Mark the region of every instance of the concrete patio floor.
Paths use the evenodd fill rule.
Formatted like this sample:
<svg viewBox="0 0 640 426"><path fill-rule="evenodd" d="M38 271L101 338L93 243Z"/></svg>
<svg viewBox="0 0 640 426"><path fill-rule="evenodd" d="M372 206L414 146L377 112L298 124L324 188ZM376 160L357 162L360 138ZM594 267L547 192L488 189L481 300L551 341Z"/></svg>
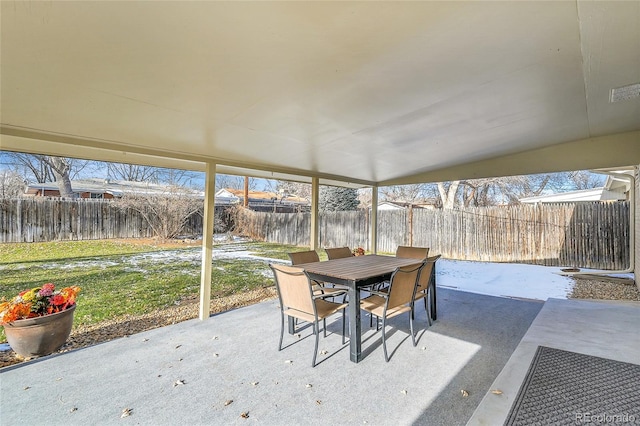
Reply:
<svg viewBox="0 0 640 426"><path fill-rule="evenodd" d="M492 385L490 389L500 389L503 393L498 395L488 392L468 423L470 425L500 425L504 423L539 345L640 365L640 334L638 330L640 323L640 302L626 302L548 299L504 368ZM591 413L595 415L604 413Z"/></svg>
<svg viewBox="0 0 640 426"><path fill-rule="evenodd" d="M301 337L285 335L286 349L278 353L279 317L278 302L273 300L214 316L206 321L192 320L75 351L45 358L0 370L1 401L0 420L1 425L70 424L140 424L144 425L213 424L400 424L461 425L466 423L495 378L502 369L542 306L539 302L521 301L442 289L439 293L439 320L426 330L426 314L421 307L417 313L418 346L413 348L408 332L408 319L405 314L392 322L399 330L389 327L390 363L384 361L379 333L369 329L365 318L363 344L365 359L356 365L348 360L348 344L341 345L340 320L330 323L328 337L320 339L320 349L329 353L319 356L320 365L310 368L314 339L308 326L300 331ZM124 409L131 409L131 416L120 418ZM470 394L462 397L462 388Z"/></svg>
<svg viewBox="0 0 640 426"><path fill-rule="evenodd" d="M538 344L637 363L640 357L637 326L640 322L640 303L611 303L551 299L544 303L494 297L441 288L439 292L439 320L427 329L424 309L417 311L418 346L413 348L408 332L408 318L402 316L391 323L400 329L389 327L391 362L384 363L379 334L369 329L365 318L364 359L358 365L348 361L348 345L341 345L340 321L329 324L329 337L320 340L321 364L310 368L314 340L308 326L300 331L300 337L285 335L286 349L278 353L279 313L277 301L269 301L214 316L206 321L192 320L68 353L44 358L0 370L0 425L77 424L207 425L212 424L308 424L439 425L502 424ZM499 397L488 392L497 388L504 392ZM121 418L124 409L131 409L130 416Z"/></svg>

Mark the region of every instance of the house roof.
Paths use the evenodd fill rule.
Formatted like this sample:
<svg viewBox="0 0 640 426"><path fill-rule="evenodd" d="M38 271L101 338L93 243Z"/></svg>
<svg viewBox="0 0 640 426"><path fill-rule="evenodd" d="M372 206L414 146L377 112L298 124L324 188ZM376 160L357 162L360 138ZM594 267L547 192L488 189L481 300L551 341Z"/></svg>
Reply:
<svg viewBox="0 0 640 426"><path fill-rule="evenodd" d="M94 193L98 194L105 193L111 194L116 197L120 197L126 193L151 194L163 195L168 193L169 189L168 185L157 184L145 182L138 182L92 178L87 179L72 180L71 183L72 190L77 193ZM59 189L57 182L48 182L46 183L29 183L25 190L25 194L29 195L33 195L42 190L51 190L55 191ZM202 197L205 195L202 191L193 191L194 195Z"/></svg>
<svg viewBox="0 0 640 426"><path fill-rule="evenodd" d="M572 191L560 193L543 195L534 197L529 197L521 198L519 201L523 203L540 203L574 202L595 201L609 201L626 200L626 195L623 193L608 190L604 187Z"/></svg>
<svg viewBox="0 0 640 426"><path fill-rule="evenodd" d="M248 196L249 200L256 200L271 201L276 200L284 202L295 203L309 204L309 200L304 198L293 195L283 194L285 195L274 192L264 191L248 190ZM231 194L236 197L240 200L244 199L244 190L240 190L227 188L225 188L217 192L219 194L225 191Z"/></svg>
<svg viewBox="0 0 640 426"><path fill-rule="evenodd" d="M615 168L613 169L602 169L592 171L597 173L606 174L607 178L603 187L594 188L551 194L547 194L531 197L527 197L519 199L520 202L527 203L533 203L544 202L548 203L559 202L600 201L605 201L624 200L628 199L627 194L631 187L631 181L629 178L635 174L633 168Z"/></svg>
<svg viewBox="0 0 640 426"><path fill-rule="evenodd" d="M198 170L213 162L218 172L307 181L316 176L321 184L382 185L640 164L640 98L633 97L640 87L640 2L578 0L550 2L36 2L4 1L0 3L2 48L0 145L2 149Z"/></svg>
<svg viewBox="0 0 640 426"><path fill-rule="evenodd" d="M432 208L438 202L435 200L428 202L415 203L396 201L385 201L378 203L378 207L386 208L391 209L405 209L411 206L414 208Z"/></svg>

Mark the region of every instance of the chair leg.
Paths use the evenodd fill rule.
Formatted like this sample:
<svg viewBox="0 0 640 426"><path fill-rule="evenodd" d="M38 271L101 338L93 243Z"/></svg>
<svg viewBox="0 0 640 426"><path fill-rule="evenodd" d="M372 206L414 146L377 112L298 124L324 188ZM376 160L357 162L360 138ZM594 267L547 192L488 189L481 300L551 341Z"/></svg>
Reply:
<svg viewBox="0 0 640 426"><path fill-rule="evenodd" d="M345 344L345 338L346 320L346 313L345 315L346 308L342 310L342 344Z"/></svg>
<svg viewBox="0 0 640 426"><path fill-rule="evenodd" d="M431 312L430 303L427 302L427 299L430 299L430 291L429 288L424 298L425 311L427 315L428 323L430 327L433 323L431 315Z"/></svg>
<svg viewBox="0 0 640 426"><path fill-rule="evenodd" d="M285 320L284 319L284 315L282 311L281 312L281 330L279 343L278 350L281 351L282 349L282 344L284 332L284 324Z"/></svg>
<svg viewBox="0 0 640 426"><path fill-rule="evenodd" d="M382 319L382 341L385 359L386 362L390 361L389 360L388 354L387 351L385 335L386 321L386 314Z"/></svg>
<svg viewBox="0 0 640 426"><path fill-rule="evenodd" d="M325 338L327 337L326 326L326 319L327 318L323 319L323 333L324 333L323 337Z"/></svg>
<svg viewBox="0 0 640 426"><path fill-rule="evenodd" d="M314 321L315 337L315 345L313 358L312 363L312 368L315 367L316 363L316 359L318 350L319 336L318 321Z"/></svg>
<svg viewBox="0 0 640 426"><path fill-rule="evenodd" d="M409 317L410 323L410 329L412 340L412 341L414 348L417 344L415 337L413 325L413 318L414 314L413 305L412 308L410 312L410 319Z"/></svg>

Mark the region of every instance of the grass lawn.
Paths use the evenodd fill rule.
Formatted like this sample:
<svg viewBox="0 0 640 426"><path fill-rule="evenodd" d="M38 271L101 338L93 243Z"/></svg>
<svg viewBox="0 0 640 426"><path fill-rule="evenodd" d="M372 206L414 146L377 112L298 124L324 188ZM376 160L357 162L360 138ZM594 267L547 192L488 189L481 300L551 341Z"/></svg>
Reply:
<svg viewBox="0 0 640 426"><path fill-rule="evenodd" d="M197 298L200 286L201 246L185 247L179 244L158 246L151 243L141 243L134 240L128 241L97 240L89 241L34 243L13 243L0 245L0 298L10 299L23 290L41 286L48 282L53 282L57 288L74 285L82 287L74 317L74 324L92 324L124 315L138 315L178 304L185 300ZM303 250L305 248L258 242L215 244L212 277L212 297L224 296L274 284L267 260L246 258L247 254L264 258L288 260L287 252ZM3 328L0 334L0 341L6 341Z"/></svg>

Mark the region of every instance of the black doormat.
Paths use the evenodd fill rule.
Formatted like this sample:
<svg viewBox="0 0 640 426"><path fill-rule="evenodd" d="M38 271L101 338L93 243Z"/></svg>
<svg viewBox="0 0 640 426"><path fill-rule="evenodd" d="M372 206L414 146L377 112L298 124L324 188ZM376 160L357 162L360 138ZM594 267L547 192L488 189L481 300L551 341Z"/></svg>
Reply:
<svg viewBox="0 0 640 426"><path fill-rule="evenodd" d="M616 361L547 347L539 346L522 385L506 420L505 425L568 425L591 424L623 425L640 424L640 365Z"/></svg>

